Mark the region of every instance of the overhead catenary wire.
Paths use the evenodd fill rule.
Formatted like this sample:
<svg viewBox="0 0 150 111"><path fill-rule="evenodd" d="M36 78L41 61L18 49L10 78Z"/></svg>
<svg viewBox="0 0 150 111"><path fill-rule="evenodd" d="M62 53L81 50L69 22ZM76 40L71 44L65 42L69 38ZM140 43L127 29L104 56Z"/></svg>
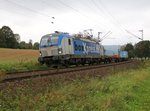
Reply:
<svg viewBox="0 0 150 111"><path fill-rule="evenodd" d="M51 5L48 1L44 0L40 0L41 4L42 2L43 4L48 6ZM68 25L68 22L67 22L62 19L60 20L63 21L58 23L58 20L57 22L58 24L62 24L66 26L67 23ZM55 10L56 8L59 12L61 10L55 7ZM53 17L51 18L55 19L55 17ZM69 27L71 28L70 25ZM53 23L54 23L54 22L53 21Z"/></svg>
<svg viewBox="0 0 150 111"><path fill-rule="evenodd" d="M17 12L18 11L14 11L12 12L20 15L27 16L25 14ZM0 8L0 10L4 11L8 13L13 13L3 8Z"/></svg>
<svg viewBox="0 0 150 111"><path fill-rule="evenodd" d="M16 2L9 0L5 0L8 2L12 4L20 7L31 12L38 14L47 18L52 18L54 17L46 14L33 9L25 6L17 2ZM78 10L65 3L60 0L58 0L58 2L67 7L73 10L79 14L83 16L87 19L91 21L93 24L93 21L89 18L90 17L82 13ZM51 24L55 23L52 21L48 23L53 23ZM98 21L101 25L102 23L101 23ZM46 1L45 0L45 2L46 2ZM105 25L105 26L106 26L107 25ZM103 25L104 25L104 24L103 24Z"/></svg>
<svg viewBox="0 0 150 111"><path fill-rule="evenodd" d="M55 22L55 17L53 16L51 16L42 12L36 10L25 6L25 5L20 4L20 3L9 0L6 0L6 2L10 3L18 7L21 7L23 9L28 10L28 11L41 16L44 17L46 17L44 18L48 20L44 20L44 22L49 23L53 25ZM23 12L22 15L25 15ZM13 13L14 13L14 12L13 11ZM19 14L19 13L18 12L18 14ZM60 23L59 22L59 24L60 24ZM61 24L62 24L62 23L61 22Z"/></svg>
<svg viewBox="0 0 150 111"><path fill-rule="evenodd" d="M67 7L73 10L79 14L83 16L87 19L91 21L92 21L93 24L93 20L89 18L91 17L89 16L85 15L87 14L80 13L82 12L73 7L65 3L60 0L58 0L56 1ZM96 21L98 22L102 25L106 27L106 25L101 23L102 22ZM93 18L96 20L98 19Z"/></svg>
<svg viewBox="0 0 150 111"><path fill-rule="evenodd" d="M22 8L29 11L30 12L35 13L39 15L43 16L49 19L50 19L50 18L54 20L55 17L51 16L41 12L35 10L31 8L29 8L17 2L16 2L9 0L5 0L8 2L14 5ZM54 21L48 21L49 23L54 24ZM60 23L58 24L60 24L64 23L62 22ZM65 25L66 27L66 24L62 24ZM69 25L69 27L70 27L70 26Z"/></svg>
<svg viewBox="0 0 150 111"><path fill-rule="evenodd" d="M26 7L25 6L18 3L10 0L5 0L8 2L18 6L27 10L31 12L33 12L40 15L51 18L53 16L50 16L46 14L40 12L30 8Z"/></svg>
<svg viewBox="0 0 150 111"><path fill-rule="evenodd" d="M88 20L89 24L93 24L94 23L96 25L98 24L93 22L93 21L96 21L100 23L101 25L102 26L102 25L108 28L108 26L107 26L104 24L103 24L94 18L96 20L92 20L91 17L81 12L81 10L79 10L71 6L60 0L55 1L62 5L72 10L81 16ZM46 5L50 5L48 1L44 0L42 0L40 1ZM87 27L89 27L88 24ZM55 7L57 10L56 6ZM59 10L60 10L60 9L59 8ZM91 28L91 27L90 26L90 28ZM101 28L102 28L103 27L101 27Z"/></svg>
<svg viewBox="0 0 150 111"><path fill-rule="evenodd" d="M86 0L86 4L87 2L86 6L88 7L88 10L93 11L91 12L95 14L96 12L97 14L95 18L95 21L97 19L99 23L100 20L101 22L100 23L105 25L107 29L104 30L110 30L110 26L107 25L102 22L105 20L107 20L105 17L104 13L101 11L97 10L97 7L95 7L95 3L94 5L92 0ZM79 1L82 3L84 2ZM101 12L103 13L98 13ZM95 9L96 9L96 10L95 11ZM102 20L103 21L101 21L101 20Z"/></svg>
<svg viewBox="0 0 150 111"><path fill-rule="evenodd" d="M143 40L143 32L142 31L144 30L140 30L138 31L142 32L142 37L141 38L138 36L134 34L125 28L116 18L117 17L114 17L105 7L105 9L109 15L110 15L120 28L121 29L127 33L128 34L132 35L132 36L137 38L141 40ZM101 0L98 1L102 4L103 4ZM93 1L94 1L95 0L93 0ZM104 5L103 6L104 8Z"/></svg>
<svg viewBox="0 0 150 111"><path fill-rule="evenodd" d="M125 32L125 29L118 21L107 9L103 4L101 1L102 0L98 0L99 3L97 3L93 0L91 0L92 2L95 6L96 8L97 6L97 10L98 8L100 12L101 11L106 17L107 15L107 19L110 18L112 18L108 20L112 20L110 21L118 28L122 31ZM101 7L100 8L100 6L101 6Z"/></svg>
<svg viewBox="0 0 150 111"><path fill-rule="evenodd" d="M15 6L16 6L29 11L30 12L34 13L43 17L45 17L45 19L48 19L43 21L47 23L54 24L52 23L53 21L48 21L51 19L52 20L53 18L53 16L50 16L46 14L35 10L31 8L29 8L17 2L15 2L10 0L6 0L4 1L14 5ZM26 16L24 13L20 13L15 11L15 13L19 14L20 16L20 14ZM7 11L6 9L5 11ZM9 12L9 11L8 10L8 12ZM13 12L14 14L14 11Z"/></svg>
<svg viewBox="0 0 150 111"><path fill-rule="evenodd" d="M94 5L103 13L106 15L112 16L111 17L117 26L122 30L127 32L127 33L131 35L132 34L128 32L130 31L126 31L127 30L123 27L125 26L122 26L114 16L105 8L103 4L99 4L103 7L102 8L93 0L92 0ZM15 2L11 0L4 0L6 1L13 4L18 6L29 11L40 15L45 17L49 19L49 18L53 18L54 17L47 14L41 12L25 6L15 1ZM67 7L73 10L86 18L90 20L92 20L85 14L84 14L79 10L71 6L60 0L58 0L56 1ZM53 23L51 24L55 23L52 21L48 23ZM101 1L98 2L101 3ZM104 13L108 12L107 13L107 14ZM101 23L98 21L97 21L97 22ZM104 8L106 9L103 9Z"/></svg>
<svg viewBox="0 0 150 111"><path fill-rule="evenodd" d="M94 2L96 1L92 0L94 5L101 11L105 13L106 11L107 13L110 17L111 17L114 22L113 21L114 25L118 26L118 28L119 28L124 32L125 32L130 35L132 35L132 36L137 38L141 40L143 40L143 31L142 33L142 37L141 38L138 36L137 36L126 29L116 18L116 17L113 16L107 9L103 4L101 0L98 0L101 6L100 8L99 5ZM104 7L104 11L103 9ZM141 30L140 29L140 31L141 31Z"/></svg>

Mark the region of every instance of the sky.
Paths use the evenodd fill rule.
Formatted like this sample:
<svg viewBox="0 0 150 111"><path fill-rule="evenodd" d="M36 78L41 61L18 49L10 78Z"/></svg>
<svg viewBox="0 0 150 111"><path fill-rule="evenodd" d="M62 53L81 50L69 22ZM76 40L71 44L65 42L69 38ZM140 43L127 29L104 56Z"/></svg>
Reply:
<svg viewBox="0 0 150 111"><path fill-rule="evenodd" d="M141 38L142 33L138 31L143 29L144 35L144 40L150 40L150 0L0 0L0 28L5 25L10 27L14 33L18 33L21 37L21 41L25 41L28 42L30 38L35 42L40 42L41 36L57 31L68 32L72 34L78 33L88 29L93 29L92 33L96 39L98 35L98 31L103 33L99 36L102 37L108 32L113 32L100 42L104 45L121 45L129 43L133 44L137 43L141 40L126 32L128 31Z"/></svg>

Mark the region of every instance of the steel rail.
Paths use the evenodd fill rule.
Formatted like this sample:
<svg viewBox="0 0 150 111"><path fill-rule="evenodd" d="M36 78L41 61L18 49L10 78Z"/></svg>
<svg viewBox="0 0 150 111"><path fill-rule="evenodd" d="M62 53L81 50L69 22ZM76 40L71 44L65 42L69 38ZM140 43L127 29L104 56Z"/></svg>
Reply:
<svg viewBox="0 0 150 111"><path fill-rule="evenodd" d="M117 63L106 64L90 66L78 67L73 68L61 69L45 70L41 71L43 70L37 71L32 71L24 72L16 73L18 74L13 73L9 75L6 75L5 77L0 83L3 83L10 82L23 80L37 77L42 77L46 76L59 75L61 74L74 72L86 70L101 68L106 67L115 66L123 64L126 64L134 62L134 60L130 60L130 61L121 62Z"/></svg>

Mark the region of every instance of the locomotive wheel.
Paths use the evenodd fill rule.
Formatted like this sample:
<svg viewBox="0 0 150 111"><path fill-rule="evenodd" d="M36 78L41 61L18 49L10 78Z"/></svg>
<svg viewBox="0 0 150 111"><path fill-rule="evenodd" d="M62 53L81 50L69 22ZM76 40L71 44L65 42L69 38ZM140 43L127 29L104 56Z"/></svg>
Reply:
<svg viewBox="0 0 150 111"><path fill-rule="evenodd" d="M51 64L48 62L46 62L46 66L49 67L51 67Z"/></svg>
<svg viewBox="0 0 150 111"><path fill-rule="evenodd" d="M85 64L86 63L82 63L80 64L84 66Z"/></svg>
<svg viewBox="0 0 150 111"><path fill-rule="evenodd" d="M64 67L65 66L67 69L70 65L69 61L65 61Z"/></svg>

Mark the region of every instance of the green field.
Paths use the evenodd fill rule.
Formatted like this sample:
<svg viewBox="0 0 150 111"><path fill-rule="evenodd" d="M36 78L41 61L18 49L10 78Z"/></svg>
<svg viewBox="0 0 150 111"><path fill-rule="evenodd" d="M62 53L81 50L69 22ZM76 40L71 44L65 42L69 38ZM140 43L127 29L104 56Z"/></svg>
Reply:
<svg viewBox="0 0 150 111"><path fill-rule="evenodd" d="M49 81L43 81L41 80L36 83L32 83L32 79L28 81L28 84L22 84L15 88L11 88L11 84L7 89L0 91L0 110L3 111L9 110L10 111L22 111L20 110L29 111L149 111L150 109L150 62L147 61L140 69L134 70L129 70L125 72L121 72L114 75L108 76L103 78L95 77L86 77L81 79L75 80L69 80L67 81L62 78L56 78Z"/></svg>
<svg viewBox="0 0 150 111"><path fill-rule="evenodd" d="M33 70L39 69L43 69L47 68L47 67L43 65L43 66L39 64L37 60L38 60L39 54L38 50L26 50L20 49L22 50L18 49L8 49L0 48L0 73L1 71L8 72L24 71Z"/></svg>

